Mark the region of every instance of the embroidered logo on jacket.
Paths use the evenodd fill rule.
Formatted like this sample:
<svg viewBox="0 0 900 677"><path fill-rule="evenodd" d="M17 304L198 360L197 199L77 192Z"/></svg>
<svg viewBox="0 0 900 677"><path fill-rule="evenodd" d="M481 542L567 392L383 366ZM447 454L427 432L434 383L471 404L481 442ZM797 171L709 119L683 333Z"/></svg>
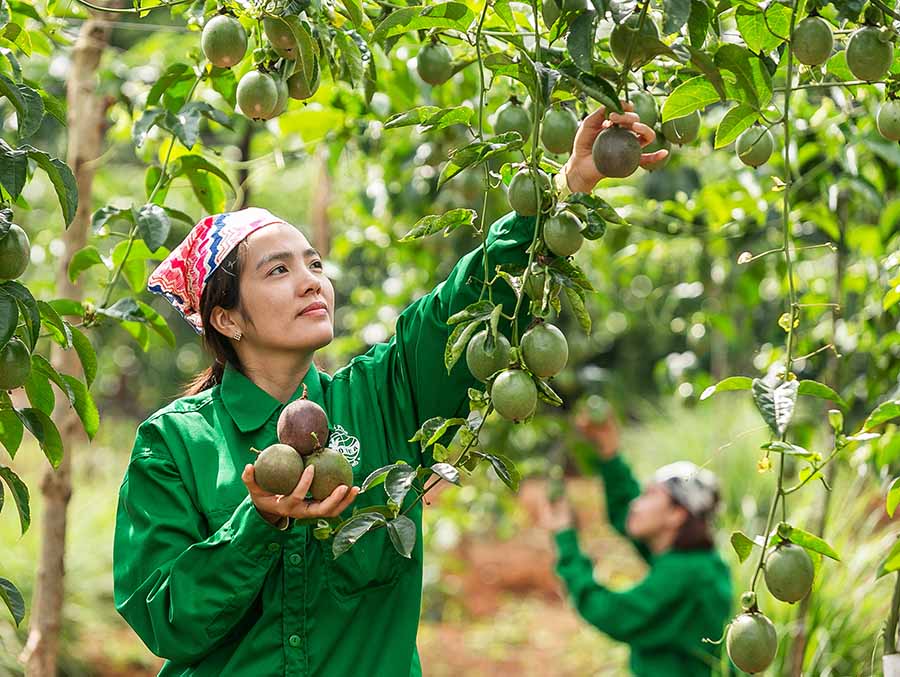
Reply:
<svg viewBox="0 0 900 677"><path fill-rule="evenodd" d="M360 440L347 431L340 425L336 425L329 436L328 446L332 449L338 451L343 454L352 467L359 464L360 444Z"/></svg>

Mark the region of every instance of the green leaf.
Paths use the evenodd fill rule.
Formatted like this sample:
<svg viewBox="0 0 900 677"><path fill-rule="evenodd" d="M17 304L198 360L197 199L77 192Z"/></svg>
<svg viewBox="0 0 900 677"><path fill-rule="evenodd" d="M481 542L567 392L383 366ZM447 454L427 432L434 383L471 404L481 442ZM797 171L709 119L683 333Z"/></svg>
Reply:
<svg viewBox="0 0 900 677"><path fill-rule="evenodd" d="M48 416L52 416L55 403L55 397L48 378L41 372L34 368L32 368L24 385L25 391L32 406L40 410Z"/></svg>
<svg viewBox="0 0 900 677"><path fill-rule="evenodd" d="M719 94L711 82L704 76L698 76L688 80L680 85L666 98L661 111L663 122L685 116L699 110L703 110L707 106L720 100Z"/></svg>
<svg viewBox="0 0 900 677"><path fill-rule="evenodd" d="M124 298L107 308L97 308L97 314L104 315L122 321L143 322L145 318L135 300L131 298Z"/></svg>
<svg viewBox="0 0 900 677"><path fill-rule="evenodd" d="M25 604L22 595L12 582L7 579L0 577L0 595L13 617L15 623L18 628L25 615Z"/></svg>
<svg viewBox="0 0 900 677"><path fill-rule="evenodd" d="M442 421L439 426L432 431L430 436L424 442L422 446L423 450L439 441L449 430L452 427L466 424L467 420L463 418L451 418Z"/></svg>
<svg viewBox="0 0 900 677"><path fill-rule="evenodd" d="M487 454L480 452L474 452L474 454L489 461L495 472L504 484L513 491L517 491L521 478L518 470L513 461L505 456L497 454Z"/></svg>
<svg viewBox="0 0 900 677"><path fill-rule="evenodd" d="M712 13L707 3L702 0L691 0L691 9L688 24L688 33L690 41L692 47L698 49L702 48L704 42L711 22Z"/></svg>
<svg viewBox="0 0 900 677"><path fill-rule="evenodd" d="M387 524L384 516L375 512L368 512L356 515L347 520L335 535L332 547L333 556L337 558L348 550L364 535L372 529Z"/></svg>
<svg viewBox="0 0 900 677"><path fill-rule="evenodd" d="M567 39L566 47L573 63L583 72L592 74L593 68L593 48L597 13L592 11L586 11L579 14L570 26Z"/></svg>
<svg viewBox="0 0 900 677"><path fill-rule="evenodd" d="M67 228L74 218L78 204L78 190L74 176L68 166L62 161L42 151L31 146L23 146L23 149L27 150L29 158L33 160L46 173L54 187L62 212Z"/></svg>
<svg viewBox="0 0 900 677"><path fill-rule="evenodd" d="M11 103L17 114L19 138L24 139L33 135L40 127L44 113L43 101L38 93L33 89L24 84L15 82L0 71L0 96L5 96Z"/></svg>
<svg viewBox="0 0 900 677"><path fill-rule="evenodd" d="M868 417L862 427L862 431L870 431L884 423L900 416L900 401L887 401L878 406Z"/></svg>
<svg viewBox="0 0 900 677"><path fill-rule="evenodd" d="M622 112L621 105L615 87L603 78L583 72L573 64L561 64L558 70L568 83L605 106L609 110ZM489 55L488 60L494 55Z"/></svg>
<svg viewBox="0 0 900 677"><path fill-rule="evenodd" d="M341 3L346 10L348 17L357 29L362 29L364 22L364 16L362 8L358 0L341 0Z"/></svg>
<svg viewBox="0 0 900 677"><path fill-rule="evenodd" d="M876 579L881 577L889 573L900 570L900 540L897 540L893 545L883 561L882 561L877 574Z"/></svg>
<svg viewBox="0 0 900 677"><path fill-rule="evenodd" d="M123 219L129 223L133 224L134 220L134 215L131 208L121 208L111 205L107 205L93 212L91 223L91 228L94 233L98 233L107 223L113 219Z"/></svg>
<svg viewBox="0 0 900 677"><path fill-rule="evenodd" d="M395 549L405 558L411 558L411 553L414 547L416 540L416 526L414 522L404 515L400 515L394 519L387 522L387 526L390 539Z"/></svg>
<svg viewBox="0 0 900 677"><path fill-rule="evenodd" d="M75 394L63 377L50 362L49 360L42 355L36 353L32 355L32 369L41 373L56 385L66 396L73 405L75 401Z"/></svg>
<svg viewBox="0 0 900 677"><path fill-rule="evenodd" d="M407 464L401 464L389 470L384 480L385 490L389 498L395 505L401 506L407 494L412 487L417 475L417 469Z"/></svg>
<svg viewBox="0 0 900 677"><path fill-rule="evenodd" d="M466 168L483 163L492 158L510 151L519 149L523 146L524 142L518 132L508 132L484 141L475 141L464 147L449 151L450 159L443 168L438 183L439 188Z"/></svg>
<svg viewBox="0 0 900 677"><path fill-rule="evenodd" d="M744 39L747 46L752 52L759 53L770 52L780 45L786 40L790 30L790 19L791 11L789 7L776 3L771 3L762 11L757 7L750 8L745 6L738 7L735 18L739 31Z"/></svg>
<svg viewBox="0 0 900 677"><path fill-rule="evenodd" d="M12 199L17 199L24 187L27 178L28 164L28 154L26 150L11 148L0 139L0 182L10 195Z"/></svg>
<svg viewBox="0 0 900 677"><path fill-rule="evenodd" d="M412 7L396 10L387 16L377 27L372 36L372 43L382 43L387 38L414 30L438 28L449 29L454 29L465 33L475 18L474 13L465 4L454 2L446 2L420 7Z"/></svg>
<svg viewBox="0 0 900 677"><path fill-rule="evenodd" d="M17 508L20 524L21 534L24 535L30 526L31 521L29 492L27 486L11 468L0 465L0 476L9 488L12 494L14 502Z"/></svg>
<svg viewBox="0 0 900 677"><path fill-rule="evenodd" d="M449 317L447 321L447 325L452 325L479 320L485 320L489 319L494 311L495 306L491 301L485 300L481 300L473 303Z"/></svg>
<svg viewBox="0 0 900 677"><path fill-rule="evenodd" d="M25 408L16 411L18 416L26 428L34 435L48 460L54 469L58 468L63 456L63 445L58 429L52 420L40 410L32 408Z"/></svg>
<svg viewBox="0 0 900 677"><path fill-rule="evenodd" d="M834 391L831 387L813 380L802 380L799 382L798 395L802 395L814 397L832 401L844 409L847 410L847 404L839 394Z"/></svg>
<svg viewBox="0 0 900 677"><path fill-rule="evenodd" d="M749 105L741 103L730 109L723 117L718 126L715 135L715 149L720 149L728 145L737 139L741 133L752 126L759 119L759 113Z"/></svg>
<svg viewBox="0 0 900 677"><path fill-rule="evenodd" d="M421 106L392 116L385 122L384 129L391 129L415 125L420 125L419 132L424 132L447 127L456 124L468 124L474 113L473 109L467 106L458 106L450 108L441 108L433 106Z"/></svg>
<svg viewBox="0 0 900 677"><path fill-rule="evenodd" d="M771 100L773 92L770 74L761 59L744 47L734 44L725 44L716 51L715 62L718 67L730 71L736 76L738 85L748 97L748 103L758 109L767 106Z"/></svg>
<svg viewBox="0 0 900 677"><path fill-rule="evenodd" d="M173 349L176 345L176 339L174 334L169 327L165 319L150 306L142 301L137 301L137 304L144 318L144 321L148 323L149 327L167 343Z"/></svg>
<svg viewBox="0 0 900 677"><path fill-rule="evenodd" d="M12 459L14 458L23 438L24 430L23 424L13 409L0 409L0 441L6 449Z"/></svg>
<svg viewBox="0 0 900 677"><path fill-rule="evenodd" d="M155 204L150 203L142 206L135 215L135 222L138 228L138 232L150 251L154 252L164 244L170 232L171 223L167 214L163 208Z"/></svg>
<svg viewBox="0 0 900 677"><path fill-rule="evenodd" d="M19 316L18 305L13 297L4 295L0 295L0 350L5 347L14 334L17 326Z"/></svg>
<svg viewBox="0 0 900 677"><path fill-rule="evenodd" d="M29 348L30 352L34 350L40 331L41 321L39 308L36 301L28 288L16 281L8 281L0 284L0 296L5 296L15 299L19 306L20 318L24 319L25 334L23 340Z"/></svg>
<svg viewBox="0 0 900 677"><path fill-rule="evenodd" d="M563 402L559 396L544 379L536 378L534 380L536 384L539 399L553 406L562 406Z"/></svg>
<svg viewBox="0 0 900 677"><path fill-rule="evenodd" d="M569 302L573 312L579 323L579 325L586 335L590 336L592 325L592 319L586 308L584 300L584 291L565 285L563 289Z"/></svg>
<svg viewBox="0 0 900 677"><path fill-rule="evenodd" d="M687 22L691 13L691 0L665 0L664 5L664 17L662 35L670 35L679 31Z"/></svg>
<svg viewBox="0 0 900 677"><path fill-rule="evenodd" d="M406 464L400 463L393 463L379 468L371 472L364 480L360 487L360 493L364 492L373 487L383 483L389 471L395 468Z"/></svg>
<svg viewBox="0 0 900 677"><path fill-rule="evenodd" d="M103 264L103 261L97 248L93 245L88 245L75 253L70 261L68 269L68 276L71 282L74 284L82 272L98 264Z"/></svg>
<svg viewBox="0 0 900 677"><path fill-rule="evenodd" d="M42 89L39 89L38 92L43 102L45 113L49 114L63 126L67 126L67 105L65 100L57 97Z"/></svg>
<svg viewBox="0 0 900 677"><path fill-rule="evenodd" d="M743 390L750 390L752 386L752 379L748 377L737 376L727 378L714 385L707 387L700 396L701 401L705 400L717 393L721 392Z"/></svg>
<svg viewBox="0 0 900 677"><path fill-rule="evenodd" d="M148 94L145 106L149 107L157 105L165 92L172 90L177 83L193 80L194 76L189 66L183 63L174 63L168 67L164 74L155 82Z"/></svg>
<svg viewBox="0 0 900 677"><path fill-rule="evenodd" d="M731 536L730 541L741 563L743 563L751 554L754 543L750 538L740 531L734 531Z"/></svg>
<svg viewBox="0 0 900 677"><path fill-rule="evenodd" d="M221 188L226 185L234 194L234 188L227 174L200 155L189 154L178 157L172 164L170 173L173 178L180 176L186 176L189 180L196 196L206 210L211 213L217 213L224 211L225 199ZM213 182L213 177L222 183Z"/></svg>
<svg viewBox="0 0 900 677"><path fill-rule="evenodd" d="M799 386L797 381L793 380L777 384L777 378L768 376L763 379L753 379L752 386L754 401L764 420L776 434L783 434L792 420Z"/></svg>
<svg viewBox="0 0 900 677"><path fill-rule="evenodd" d="M444 353L444 363L448 374L450 373L465 351L471 339L480 327L480 322L474 321L457 324L453 329L447 340Z"/></svg>
<svg viewBox="0 0 900 677"><path fill-rule="evenodd" d="M143 112L140 118L134 124L132 128L132 141L136 148L140 148L145 141L152 127L158 124L166 115L166 111L158 108L148 107Z"/></svg>
<svg viewBox="0 0 900 677"><path fill-rule="evenodd" d="M460 477L459 470L454 466L445 462L441 462L431 465L430 470L432 471L442 479L453 484L460 485Z"/></svg>
<svg viewBox="0 0 900 677"><path fill-rule="evenodd" d="M779 453L801 457L812 462L821 460L821 455L816 452L811 452L801 446L786 442L776 440L762 445L761 448Z"/></svg>
<svg viewBox="0 0 900 677"><path fill-rule="evenodd" d="M896 477L891 483L888 490L886 501L886 511L889 517L893 518L895 510L900 503L900 477Z"/></svg>
<svg viewBox="0 0 900 677"><path fill-rule="evenodd" d="M48 328L55 342L66 350L72 347L72 335L68 324L64 322L54 308L46 302L38 300L37 304L44 326Z"/></svg>
<svg viewBox="0 0 900 677"><path fill-rule="evenodd" d="M88 387L92 384L96 375L98 367L96 353L92 344L85 334L77 328L69 326L72 333L73 345L79 357Z"/></svg>
<svg viewBox="0 0 900 677"><path fill-rule="evenodd" d="M93 440L98 430L100 421L99 413L95 403L85 384L73 376L65 374L62 377L74 393L74 401L73 405L89 440Z"/></svg>
<svg viewBox="0 0 900 677"><path fill-rule="evenodd" d="M803 530L784 523L780 523L778 529L778 533L784 538L811 551L819 553L836 561L840 561L840 556L826 541L815 535Z"/></svg>
<svg viewBox="0 0 900 677"><path fill-rule="evenodd" d="M455 230L462 226L472 226L477 215L473 209L459 208L448 211L441 215L428 215L420 219L406 235L399 242L408 242L443 230L445 237Z"/></svg>

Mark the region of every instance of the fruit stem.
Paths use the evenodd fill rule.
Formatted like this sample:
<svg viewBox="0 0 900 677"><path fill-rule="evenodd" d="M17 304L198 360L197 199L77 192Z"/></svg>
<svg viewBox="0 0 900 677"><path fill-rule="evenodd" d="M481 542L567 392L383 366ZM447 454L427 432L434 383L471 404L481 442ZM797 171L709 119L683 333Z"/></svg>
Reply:
<svg viewBox="0 0 900 677"><path fill-rule="evenodd" d="M793 90L835 87L850 87L880 84L884 84L887 82L882 80L873 81L856 80L852 81L832 82L794 84L792 87ZM785 92L787 88L775 88L774 92Z"/></svg>
<svg viewBox="0 0 900 677"><path fill-rule="evenodd" d="M650 0L645 0L642 6L638 21L638 24L635 30L631 35L626 52L623 66L616 88L617 94L622 91L626 83L627 77L631 70L631 58L635 44L639 38L650 4ZM626 93L626 101L627 99L627 91Z"/></svg>

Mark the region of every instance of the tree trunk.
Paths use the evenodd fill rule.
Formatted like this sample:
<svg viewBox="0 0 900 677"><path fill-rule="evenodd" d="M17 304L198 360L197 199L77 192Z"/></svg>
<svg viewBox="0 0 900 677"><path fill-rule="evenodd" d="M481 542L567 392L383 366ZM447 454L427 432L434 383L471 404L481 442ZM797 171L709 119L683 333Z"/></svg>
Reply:
<svg viewBox="0 0 900 677"><path fill-rule="evenodd" d="M238 185L241 192L241 200L239 208L245 208L250 206L251 189L249 183L249 165L251 144L254 133L254 129L249 120L245 120L243 131L240 138L239 147L241 155L241 164L238 170Z"/></svg>
<svg viewBox="0 0 900 677"><path fill-rule="evenodd" d="M78 418L66 398L58 396L53 418L59 428L65 451L60 467L46 472L41 483L44 505L41 526L41 547L37 578L32 606L30 632L21 659L25 664L26 674L35 677L52 677L56 676L64 593L65 551L67 508L72 491L71 479L72 457L75 445L85 440ZM105 103L96 96L96 71L111 34L110 21L93 14L82 26L72 54L72 65L67 84L68 124L68 141L67 162L74 174L78 188L79 202L75 218L64 234L65 254L60 260L56 276L56 288L59 297L81 299L81 289L69 281L67 274L68 265L74 253L85 246L92 213L92 185L95 169L94 161L100 156L104 127ZM75 350L63 351L54 344L51 360L61 373L79 374L80 364Z"/></svg>

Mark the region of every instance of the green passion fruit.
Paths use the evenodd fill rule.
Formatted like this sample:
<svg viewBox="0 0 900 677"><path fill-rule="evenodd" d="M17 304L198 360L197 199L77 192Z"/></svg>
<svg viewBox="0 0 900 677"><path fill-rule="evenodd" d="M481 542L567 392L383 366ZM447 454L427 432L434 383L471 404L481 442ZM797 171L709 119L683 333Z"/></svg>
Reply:
<svg viewBox="0 0 900 677"><path fill-rule="evenodd" d="M669 120L663 123L661 128L663 134L667 140L678 145L683 145L691 143L697 139L699 135L700 125L701 119L698 111L695 111L689 115Z"/></svg>
<svg viewBox="0 0 900 677"><path fill-rule="evenodd" d="M777 636L773 623L763 613L742 613L734 619L728 629L726 639L726 647L729 656L736 666L745 672L752 674L764 671L773 661L777 648Z"/></svg>
<svg viewBox="0 0 900 677"><path fill-rule="evenodd" d="M521 170L513 176L508 187L508 197L509 203L513 210L523 216L533 216L538 213L539 207L543 207L548 197L550 186L549 176L539 169L537 179L531 169L526 168ZM536 188L539 184L542 199L538 200Z"/></svg>
<svg viewBox="0 0 900 677"><path fill-rule="evenodd" d="M543 119L541 129L541 139L544 146L549 152L558 154L571 152L579 124L577 117L569 108L559 107L548 110Z"/></svg>
<svg viewBox="0 0 900 677"><path fill-rule="evenodd" d="M238 83L236 94L238 106L244 115L254 120L264 120L269 118L277 105L279 94L275 79L268 74L253 70L245 74Z"/></svg>
<svg viewBox="0 0 900 677"><path fill-rule="evenodd" d="M24 342L17 337L12 337L0 351L0 390L11 390L23 386L27 380L31 370L31 357L28 349Z"/></svg>
<svg viewBox="0 0 900 677"><path fill-rule="evenodd" d="M349 462L342 453L328 448L325 448L305 458L306 464L315 468L313 480L310 487L310 493L315 500L324 500L338 487L343 485L349 488L353 486L353 471Z"/></svg>
<svg viewBox="0 0 900 677"><path fill-rule="evenodd" d="M495 379L490 389L490 397L496 411L503 417L509 420L520 421L528 417L534 412L537 402L537 389L534 382L530 376L520 369L514 369L503 370Z"/></svg>
<svg viewBox="0 0 900 677"><path fill-rule="evenodd" d="M435 42L427 45L420 50L417 57L417 72L423 81L433 86L440 85L449 80L453 73L452 55L448 47L444 44Z"/></svg>
<svg viewBox="0 0 900 677"><path fill-rule="evenodd" d="M482 330L474 335L467 346L466 353L467 366L474 377L481 382L486 382L488 378L498 371L507 367L510 360L510 343L501 333L489 351L487 347L488 330Z"/></svg>
<svg viewBox="0 0 900 677"><path fill-rule="evenodd" d="M522 359L531 372L542 378L548 378L554 376L565 367L568 359L568 346L565 336L559 328L551 324L541 323L530 329L522 336L521 343Z"/></svg>
<svg viewBox="0 0 900 677"><path fill-rule="evenodd" d="M834 40L830 24L818 16L809 16L801 21L795 28L792 34L791 46L793 50L794 57L801 63L808 66L818 66L826 62L831 55L834 44Z"/></svg>
<svg viewBox="0 0 900 677"><path fill-rule="evenodd" d="M642 152L637 136L632 132L617 125L613 125L600 132L594 141L592 148L593 161L598 172L607 177L616 178L626 178L635 172L639 166Z"/></svg>
<svg viewBox="0 0 900 677"><path fill-rule="evenodd" d="M513 131L517 131L521 135L523 139L527 141L531 135L532 127L531 117L527 110L516 100L510 100L499 107L496 112L494 124L494 128L495 134L499 135Z"/></svg>
<svg viewBox="0 0 900 677"><path fill-rule="evenodd" d="M254 472L256 483L263 489L271 493L285 495L292 493L299 481L304 469L304 460L294 448L286 444L276 443L261 451L254 462Z"/></svg>
<svg viewBox="0 0 900 677"><path fill-rule="evenodd" d="M864 26L853 33L847 45L846 52L847 65L854 76L861 80L872 81L881 79L889 70L893 59L894 49L888 34L873 26Z"/></svg>
<svg viewBox="0 0 900 677"><path fill-rule="evenodd" d="M743 132L738 138L736 144L736 151L739 158L744 164L753 167L758 167L768 161L774 149L774 139L768 129L758 126L754 126Z"/></svg>
<svg viewBox="0 0 900 677"><path fill-rule="evenodd" d="M25 271L30 261L30 242L24 230L16 224L11 224L9 230L0 240L0 280L9 280L19 278Z"/></svg>
<svg viewBox="0 0 900 677"><path fill-rule="evenodd" d="M566 257L575 254L582 246L584 239L582 234L583 224L572 212L564 211L547 219L543 224L543 239L549 250L558 256Z"/></svg>
<svg viewBox="0 0 900 677"><path fill-rule="evenodd" d="M812 586L814 575L814 567L811 557L803 547L788 542L777 546L768 556L765 562L764 574L767 587L772 595L781 601L792 603L799 601L808 594Z"/></svg>
<svg viewBox="0 0 900 677"><path fill-rule="evenodd" d="M227 15L217 15L206 23L201 34L201 49L208 60L215 66L222 68L229 68L240 62L246 53L247 45L247 35L243 27L235 17Z"/></svg>

